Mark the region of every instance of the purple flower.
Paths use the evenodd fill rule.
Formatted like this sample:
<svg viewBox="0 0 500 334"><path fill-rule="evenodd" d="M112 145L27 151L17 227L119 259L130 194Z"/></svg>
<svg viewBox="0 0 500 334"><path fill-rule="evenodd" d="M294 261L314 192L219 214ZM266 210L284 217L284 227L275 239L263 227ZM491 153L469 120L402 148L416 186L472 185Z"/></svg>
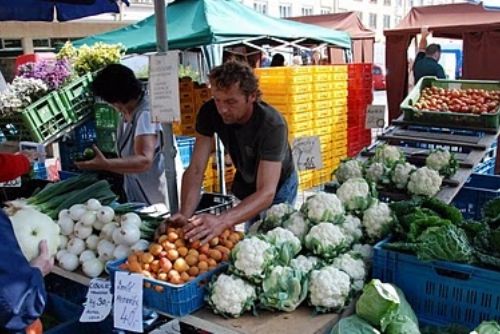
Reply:
<svg viewBox="0 0 500 334"><path fill-rule="evenodd" d="M71 70L69 62L65 59L55 61L47 60L42 60L38 62L34 63L27 63L19 67L19 76L23 77L28 78L40 79L48 86L49 90L55 90L62 86L71 75Z"/></svg>

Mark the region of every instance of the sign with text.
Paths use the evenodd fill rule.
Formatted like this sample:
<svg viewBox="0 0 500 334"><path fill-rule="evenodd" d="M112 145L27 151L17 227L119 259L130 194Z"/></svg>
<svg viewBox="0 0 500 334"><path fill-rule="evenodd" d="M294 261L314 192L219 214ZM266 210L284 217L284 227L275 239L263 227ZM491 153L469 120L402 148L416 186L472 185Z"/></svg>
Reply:
<svg viewBox="0 0 500 334"><path fill-rule="evenodd" d="M294 140L292 147L292 152L295 163L299 171L319 169L323 167L321 156L320 141L318 136L313 136L309 137L301 137Z"/></svg>
<svg viewBox="0 0 500 334"><path fill-rule="evenodd" d="M369 105L367 109L366 118L365 128L367 129L380 128L384 128L385 122L385 111L386 107L383 105Z"/></svg>
<svg viewBox="0 0 500 334"><path fill-rule="evenodd" d="M170 52L151 55L149 59L149 94L152 117L153 122L171 123L180 119L179 77L178 79L179 54L177 51L168 51Z"/></svg>
<svg viewBox="0 0 500 334"><path fill-rule="evenodd" d="M0 188L3 187L8 188L21 187L22 185L21 177L18 177L18 178L4 182L0 182Z"/></svg>
<svg viewBox="0 0 500 334"><path fill-rule="evenodd" d="M114 327L125 330L142 333L143 329L143 276L139 274L133 274L126 272L121 272L119 271L115 273L114 300Z"/></svg>
<svg viewBox="0 0 500 334"><path fill-rule="evenodd" d="M89 289L86 296L87 300L84 304L85 308L80 318L80 322L100 322L104 320L109 314L111 310L112 304L111 283L109 280L97 279L92 279L89 285Z"/></svg>

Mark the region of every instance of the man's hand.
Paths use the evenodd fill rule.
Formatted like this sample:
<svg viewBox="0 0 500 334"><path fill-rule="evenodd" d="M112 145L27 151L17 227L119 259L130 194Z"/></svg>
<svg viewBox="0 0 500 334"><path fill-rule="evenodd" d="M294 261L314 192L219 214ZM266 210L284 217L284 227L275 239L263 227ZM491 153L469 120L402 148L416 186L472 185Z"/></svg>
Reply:
<svg viewBox="0 0 500 334"><path fill-rule="evenodd" d="M187 239L191 242L201 239L201 244L204 244L208 242L212 239L220 235L225 229L229 227L217 216L209 214L201 214L195 216L189 220L191 222L184 227L185 237Z"/></svg>
<svg viewBox="0 0 500 334"><path fill-rule="evenodd" d="M50 257L46 240L42 240L39 245L39 249L40 253L38 257L37 257L31 261L31 266L37 268L41 271L43 276L47 275L52 269L54 265L54 257Z"/></svg>
<svg viewBox="0 0 500 334"><path fill-rule="evenodd" d="M422 37L426 37L430 35L432 33L429 30L428 26L425 26L421 28L421 33Z"/></svg>
<svg viewBox="0 0 500 334"><path fill-rule="evenodd" d="M157 227L154 238L156 240L162 235L166 234L168 226L169 227L182 227L188 224L189 220L183 215L179 213L175 214L164 221Z"/></svg>
<svg viewBox="0 0 500 334"><path fill-rule="evenodd" d="M95 157L93 159L86 161L75 162L75 164L79 169L86 170L105 170L108 163L108 162L106 158L96 145L93 145L92 149L93 149L95 153Z"/></svg>

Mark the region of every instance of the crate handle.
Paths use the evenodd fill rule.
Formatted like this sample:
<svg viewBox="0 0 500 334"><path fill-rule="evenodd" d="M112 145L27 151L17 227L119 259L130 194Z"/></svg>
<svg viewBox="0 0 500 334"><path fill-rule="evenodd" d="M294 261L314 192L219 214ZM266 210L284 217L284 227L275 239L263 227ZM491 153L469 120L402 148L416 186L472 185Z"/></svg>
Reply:
<svg viewBox="0 0 500 334"><path fill-rule="evenodd" d="M470 272L462 271L454 269L445 268L441 268L436 266L434 268L435 271L438 275L447 277L460 280L466 281L471 279L472 273Z"/></svg>

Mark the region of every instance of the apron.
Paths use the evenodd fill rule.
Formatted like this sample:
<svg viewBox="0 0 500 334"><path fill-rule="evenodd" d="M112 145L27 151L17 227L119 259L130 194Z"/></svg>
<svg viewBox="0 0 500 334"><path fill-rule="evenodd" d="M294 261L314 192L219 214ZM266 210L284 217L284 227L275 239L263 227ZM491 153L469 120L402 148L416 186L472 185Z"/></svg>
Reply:
<svg viewBox="0 0 500 334"><path fill-rule="evenodd" d="M160 130L159 134L160 138L160 146L155 149L153 161L151 168L147 171L140 173L134 173L124 174L124 180L123 187L129 202L138 202L150 205L161 203L166 205L166 190L165 165L164 157L162 153L163 140L162 136L163 134ZM125 120L122 116L117 131L117 153L120 158L126 158L135 154L134 148L135 136L138 120L142 114L149 111L147 104L147 98L143 96L133 115L131 123L128 123L126 129L124 129Z"/></svg>

